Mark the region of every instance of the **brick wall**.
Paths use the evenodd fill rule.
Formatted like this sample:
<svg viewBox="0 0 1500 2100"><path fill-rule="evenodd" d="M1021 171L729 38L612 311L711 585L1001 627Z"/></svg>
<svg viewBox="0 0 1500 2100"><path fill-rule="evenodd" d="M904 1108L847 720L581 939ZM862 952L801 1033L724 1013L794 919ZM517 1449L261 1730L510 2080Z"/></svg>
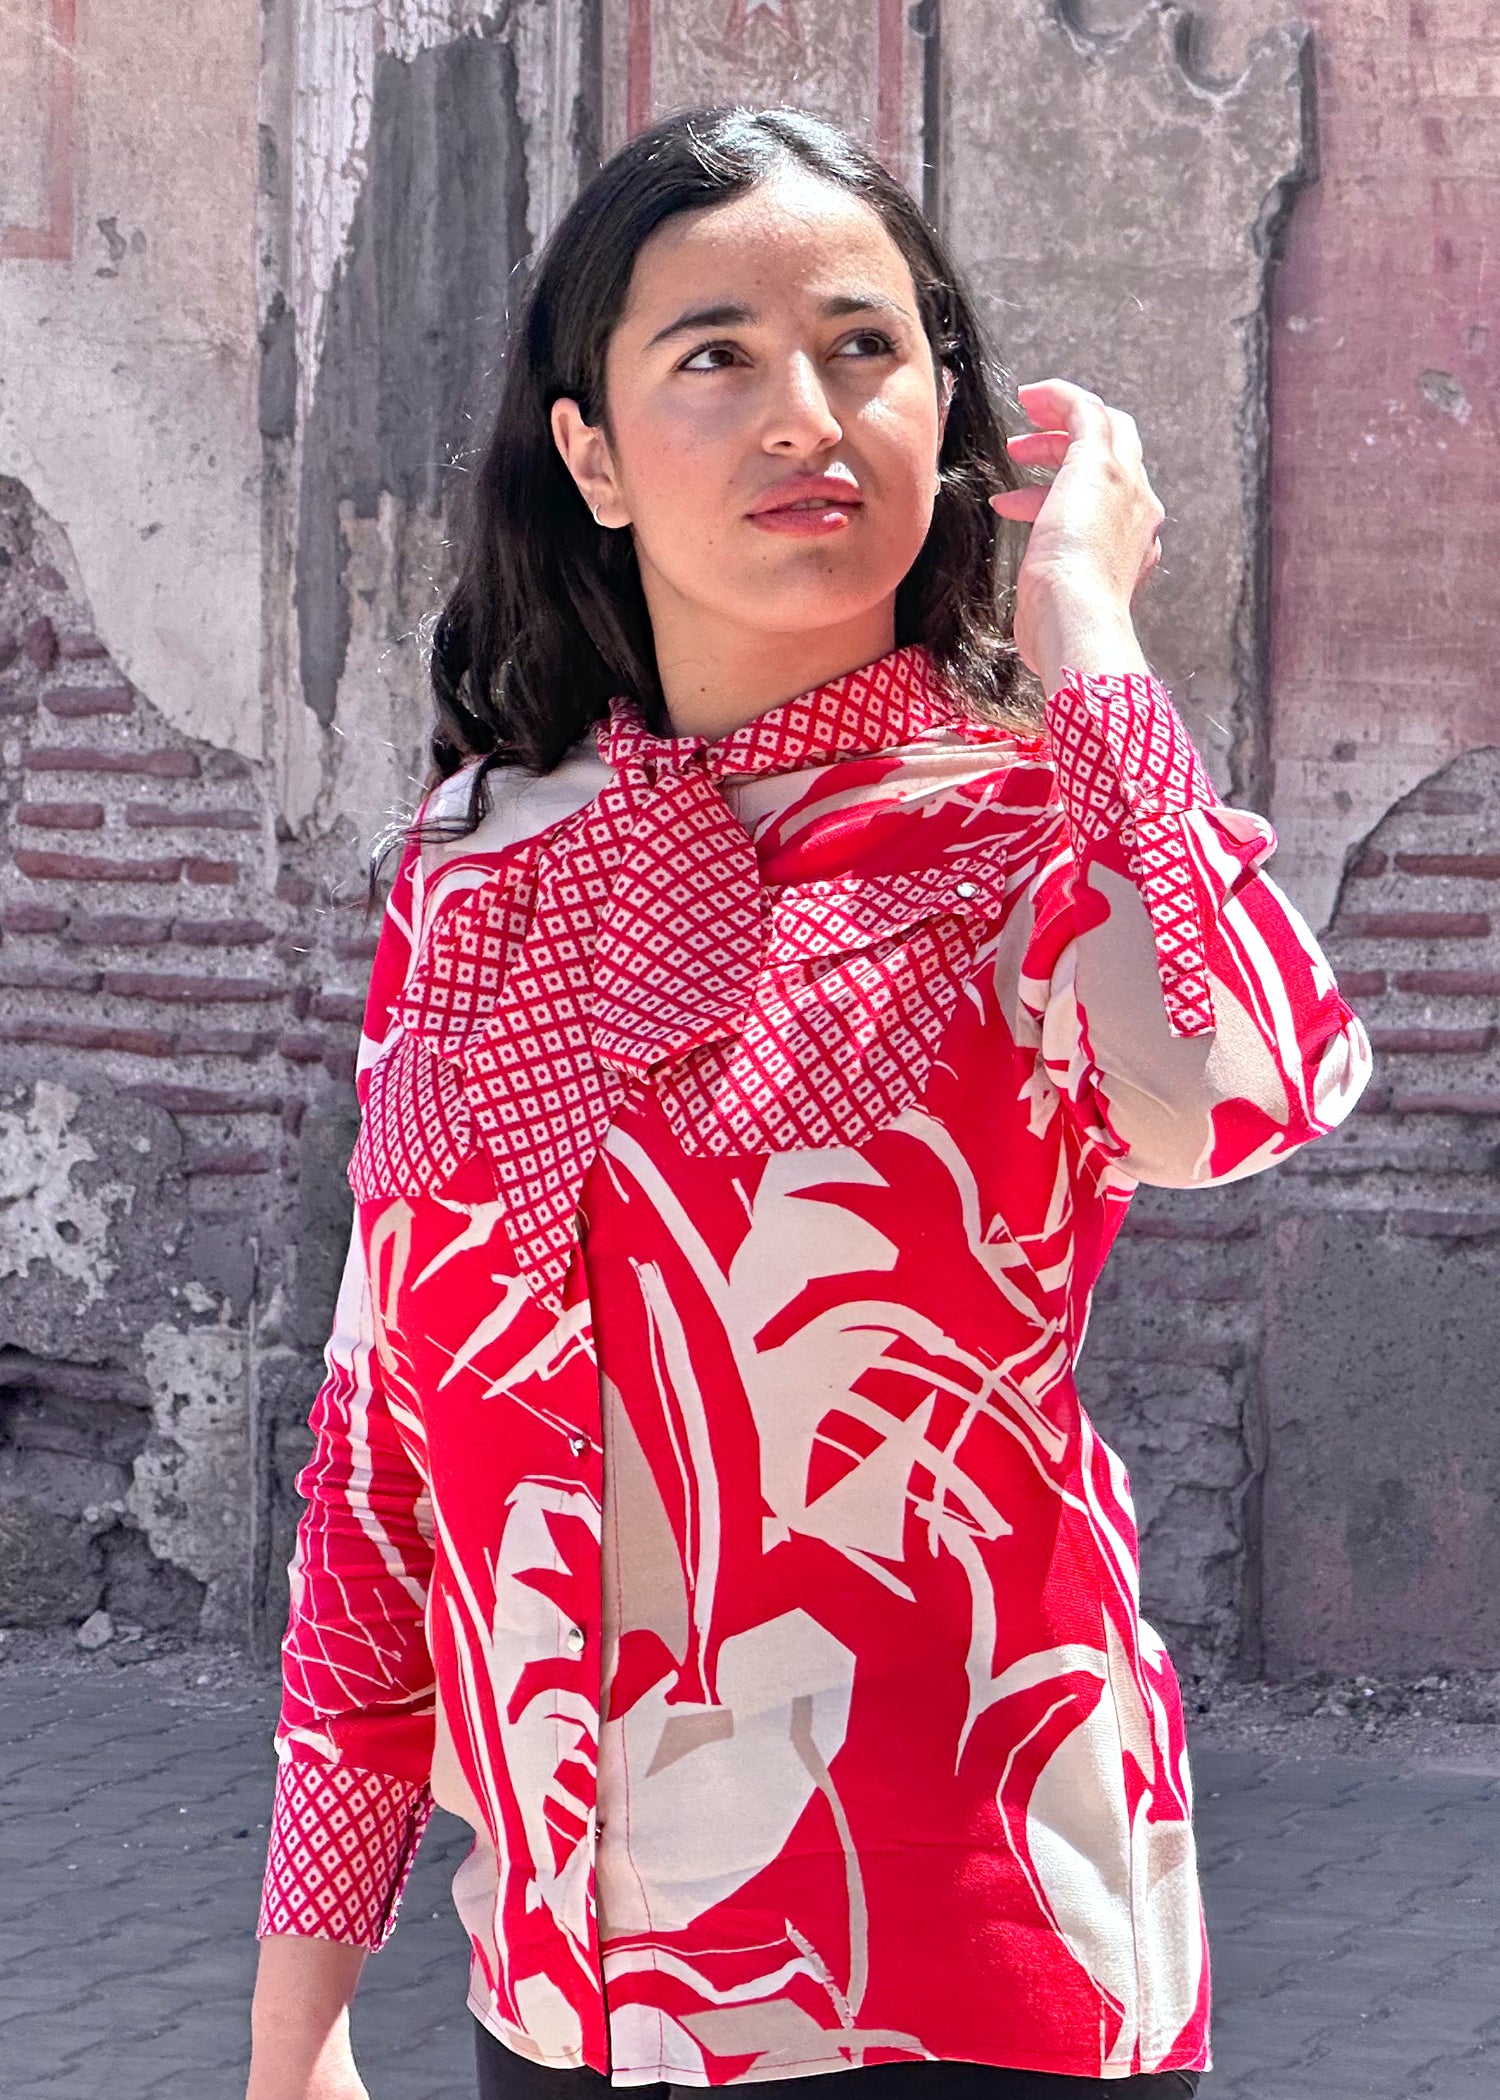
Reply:
<svg viewBox="0 0 1500 2100"><path fill-rule="evenodd" d="M1460 1232L1472 1214L1473 1230L1500 1230L1500 1193L1471 1183L1486 1153L1463 1142L1471 1123L1484 1130L1500 1112L1500 1026L1500 748L1472 752L1400 802L1376 830L1349 870L1331 931L1330 949L1368 1018L1373 1043L1382 1056L1382 1076L1367 1100L1369 1144L1417 1179L1456 1173L1467 1178L1444 1186L1442 1210L1410 1209L1405 1227ZM1382 1192L1406 1209L1409 1186Z"/></svg>
<svg viewBox="0 0 1500 2100"><path fill-rule="evenodd" d="M1346 1131L1300 1159L1283 1182L1267 1289L1267 1351L1263 1370L1271 1459L1266 1481L1264 1629L1268 1666L1387 1669L1494 1668L1500 1657L1500 971L1500 749L1469 752L1401 801L1375 830L1345 883L1327 945L1336 969L1358 998L1377 1050L1377 1077Z"/></svg>
<svg viewBox="0 0 1500 2100"><path fill-rule="evenodd" d="M1142 1529L1144 1601L1187 1671L1494 1667L1500 1652L1500 980L1500 749L1469 752L1402 800L1376 829L1349 871L1325 945L1341 984L1369 1026L1378 1068L1357 1112L1341 1129L1264 1176L1205 1196L1142 1191L1104 1280L1081 1372L1086 1404L1131 1469Z"/></svg>
<svg viewBox="0 0 1500 2100"><path fill-rule="evenodd" d="M38 1213L20 1272L0 1279L0 1522L15 1550L16 1580L0 1586L0 1619L37 1623L110 1604L138 1622L195 1623L215 1585L215 1555L194 1536L203 1523L162 1493L143 1508L141 1479L168 1480L194 1453L172 1453L174 1418L155 1409L146 1370L150 1338L209 1329L239 1337L252 1419L242 1423L251 1506L214 1512L275 1592L286 1525L285 1494L265 1462L285 1433L294 1471L331 1297L330 1248L342 1249L341 1138L351 1114L353 1054L372 944L350 827L338 826L313 846L279 839L261 771L239 756L177 734L113 664L44 544L48 534L22 486L0 481L0 792L5 834L0 886L0 1073L16 1132L37 1081L61 1090L91 1171L120 1189L93 1273L62 1274L52 1259L80 1229L27 1184L8 1191ZM225 1571L209 1621L238 1639L257 1600ZM156 1200L138 1211L130 1197L148 1159L165 1173ZM316 1242L298 1271L298 1218ZM263 1441L259 1464L247 1463L251 1436Z"/></svg>
<svg viewBox="0 0 1500 2100"><path fill-rule="evenodd" d="M1245 1581L1256 1538L1258 1471L1248 1454L1256 1447L1264 1229L1259 1188L1249 1183L1189 1196L1151 1188L1139 1190L1101 1282L1078 1373L1083 1404L1128 1467L1141 1537L1143 1608L1167 1641L1180 1671L1189 1676L1218 1676L1240 1660L1254 1588Z"/></svg>

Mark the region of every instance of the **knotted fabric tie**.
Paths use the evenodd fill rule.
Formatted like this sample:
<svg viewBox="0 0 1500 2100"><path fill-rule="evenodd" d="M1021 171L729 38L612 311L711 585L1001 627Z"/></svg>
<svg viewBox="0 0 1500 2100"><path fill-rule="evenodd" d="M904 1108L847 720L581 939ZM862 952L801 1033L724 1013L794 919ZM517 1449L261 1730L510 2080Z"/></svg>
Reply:
<svg viewBox="0 0 1500 2100"><path fill-rule="evenodd" d="M630 835L595 939L589 1033L599 1059L629 1077L646 1079L655 1065L739 1032L749 1010L764 943L760 882L755 849L746 830L729 809L717 781L724 765L712 745L688 751L681 760L645 761L651 782Z"/></svg>
<svg viewBox="0 0 1500 2100"><path fill-rule="evenodd" d="M356 1192L381 1188L382 1160L397 1159L416 1186L436 1185L476 1138L491 1156L507 1229L530 1288L555 1313L577 1241L577 1206L586 1176L629 1085L690 1067L694 1053L738 1038L762 993L766 911L754 842L723 796L726 777L791 771L853 756L893 752L934 731L990 743L1009 734L973 720L943 685L924 646L913 643L770 709L720 739L655 735L634 700L616 695L595 739L616 776L584 808L522 844L440 919L396 1010L412 1045L374 1067L361 1142L350 1170ZM416 1113L444 1124L449 1140L439 1148L407 1128ZM829 1065L821 1083L835 1094L848 1083L827 1052L808 1046ZM425 1077L411 1066L426 1051L438 1061Z"/></svg>

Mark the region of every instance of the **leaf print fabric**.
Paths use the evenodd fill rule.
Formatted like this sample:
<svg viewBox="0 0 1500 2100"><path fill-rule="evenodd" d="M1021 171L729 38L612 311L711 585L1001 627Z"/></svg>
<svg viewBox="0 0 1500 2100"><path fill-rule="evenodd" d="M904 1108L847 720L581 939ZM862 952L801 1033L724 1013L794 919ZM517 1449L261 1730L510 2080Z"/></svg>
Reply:
<svg viewBox="0 0 1500 2100"><path fill-rule="evenodd" d="M1275 841L1263 819L1220 805L1166 693L1153 678L1065 673L1037 738L966 719L915 645L775 708L718 742L653 737L626 702L545 781L512 783L475 835L404 859L385 917L361 1052L356 1228L313 1424L285 1645L277 1811L258 1929L382 1945L433 1800L475 1829L453 1893L471 1942L470 2007L498 2039L534 2061L606 2070L616 2083L734 2084L909 2058L949 2058L1090 2077L1209 2067L1209 1980L1180 1697L1169 1657L1141 1614L1130 1482L1079 1406L1073 1371L1098 1273L1136 1185L1205 1186L1264 1168L1346 1116L1369 1075L1368 1045L1306 927L1261 869Z"/></svg>

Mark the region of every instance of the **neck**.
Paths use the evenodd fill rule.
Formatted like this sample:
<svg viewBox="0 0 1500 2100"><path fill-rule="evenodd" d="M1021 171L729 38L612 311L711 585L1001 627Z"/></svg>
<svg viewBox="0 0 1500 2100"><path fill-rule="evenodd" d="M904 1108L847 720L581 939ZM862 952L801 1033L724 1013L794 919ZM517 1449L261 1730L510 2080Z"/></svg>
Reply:
<svg viewBox="0 0 1500 2100"><path fill-rule="evenodd" d="M718 739L781 703L886 654L895 647L893 598L852 621L827 629L791 633L752 631L718 625L709 633L696 626L691 633L653 619L658 667L671 734Z"/></svg>

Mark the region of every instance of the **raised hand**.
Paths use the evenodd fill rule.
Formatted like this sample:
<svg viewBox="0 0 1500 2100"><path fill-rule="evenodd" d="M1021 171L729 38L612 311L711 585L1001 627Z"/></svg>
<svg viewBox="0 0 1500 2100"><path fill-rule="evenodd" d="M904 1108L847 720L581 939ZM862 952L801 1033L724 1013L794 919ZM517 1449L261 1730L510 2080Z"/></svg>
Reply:
<svg viewBox="0 0 1500 2100"><path fill-rule="evenodd" d="M1134 638L1130 607L1137 589L1161 558L1157 531L1166 515L1145 471L1141 441L1134 417L1071 381L1050 379L1020 386L1016 393L1023 409L1040 428L1011 437L1007 448L1017 466L1055 469L1053 481L995 494L989 500L1000 516L1032 526L1016 585L1015 639L1022 658L1045 681L1057 660L1076 666L1086 637L1096 637L1107 655L1113 634Z"/></svg>

